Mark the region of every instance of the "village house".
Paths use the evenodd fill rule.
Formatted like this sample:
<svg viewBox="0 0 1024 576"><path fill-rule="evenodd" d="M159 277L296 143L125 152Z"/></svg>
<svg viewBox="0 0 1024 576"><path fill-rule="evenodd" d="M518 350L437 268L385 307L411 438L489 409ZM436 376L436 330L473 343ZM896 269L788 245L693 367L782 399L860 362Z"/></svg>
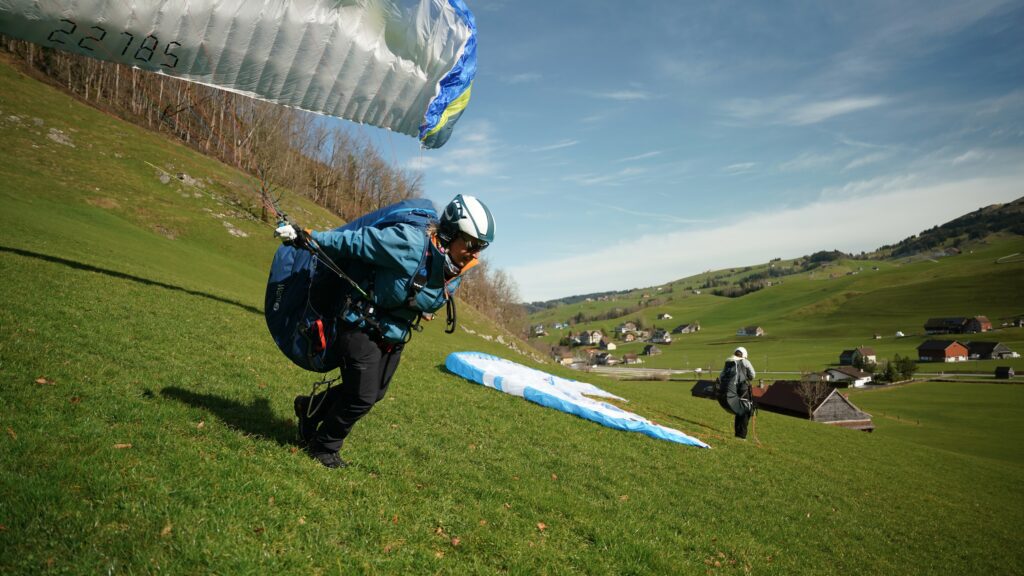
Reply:
<svg viewBox="0 0 1024 576"><path fill-rule="evenodd" d="M924 362L962 362L968 360L968 351L966 347L958 342L953 340L928 340L917 347L918 357L919 361Z"/></svg>
<svg viewBox="0 0 1024 576"><path fill-rule="evenodd" d="M682 324L678 326L674 329L672 331L673 334L683 334L692 333L700 331L700 326L698 322L694 322L692 323Z"/></svg>
<svg viewBox="0 0 1024 576"><path fill-rule="evenodd" d="M672 319L673 317L668 313L659 313L657 317L658 320Z"/></svg>
<svg viewBox="0 0 1024 576"><path fill-rule="evenodd" d="M626 322L619 325L615 328L615 334L620 337L624 336L625 334L632 333L636 332L637 328L636 324L632 322Z"/></svg>
<svg viewBox="0 0 1024 576"><path fill-rule="evenodd" d="M559 364L566 366L573 364L574 360L574 355L572 350L570 347L560 346L556 346L552 348L551 354L554 361Z"/></svg>
<svg viewBox="0 0 1024 576"><path fill-rule="evenodd" d="M871 432L874 428L871 415L860 410L841 393L834 388L819 402L810 409L810 420L830 425ZM808 408L798 390L799 381L776 381L759 398L755 397L755 402L760 409L801 418L808 418Z"/></svg>
<svg viewBox="0 0 1024 576"><path fill-rule="evenodd" d="M603 337L602 333L598 329L593 331L584 331L579 334L576 341L581 345L584 346L598 345Z"/></svg>
<svg viewBox="0 0 1024 576"><path fill-rule="evenodd" d="M636 334L633 332L629 332L624 334L623 334L621 338L624 342L632 342L636 340L637 338Z"/></svg>
<svg viewBox="0 0 1024 576"><path fill-rule="evenodd" d="M611 351L616 350L617 346L615 343L607 338L602 338L599 344L599 348L603 350Z"/></svg>
<svg viewBox="0 0 1024 576"><path fill-rule="evenodd" d="M665 344L669 344L672 342L672 338L668 331L661 329L655 329L650 340L650 341L654 343Z"/></svg>
<svg viewBox="0 0 1024 576"><path fill-rule="evenodd" d="M532 332L535 337L546 336L548 335L544 328L543 324L539 324L532 328Z"/></svg>
<svg viewBox="0 0 1024 576"><path fill-rule="evenodd" d="M986 332L992 330L992 325L989 319L985 316L976 316L971 318L965 317L947 317L929 318L924 326L926 334L956 334Z"/></svg>
<svg viewBox="0 0 1024 576"><path fill-rule="evenodd" d="M642 363L642 361L637 354L633 353L628 353L623 356L623 362L626 364L638 364Z"/></svg>
<svg viewBox="0 0 1024 576"><path fill-rule="evenodd" d="M759 326L748 326L737 330L736 335L739 336L752 336L759 337L765 334L764 330Z"/></svg>
<svg viewBox="0 0 1024 576"><path fill-rule="evenodd" d="M648 356L660 355L662 352L658 347L653 344L649 344L644 347L642 354Z"/></svg>
<svg viewBox="0 0 1024 576"><path fill-rule="evenodd" d="M619 361L613 357L610 353L606 352L600 352L595 355L594 359L597 365L605 365L609 366L620 363Z"/></svg>
<svg viewBox="0 0 1024 576"><path fill-rule="evenodd" d="M836 368L830 368L826 370L827 381L837 387L846 387L850 386L857 387L862 387L872 381L872 375L866 372L850 366L841 366Z"/></svg>
<svg viewBox="0 0 1024 576"><path fill-rule="evenodd" d="M855 349L847 350L843 350L839 357L839 364L843 366L853 366L859 364L877 364L876 354L873 348L865 347L862 346Z"/></svg>
<svg viewBox="0 0 1024 576"><path fill-rule="evenodd" d="M1014 358L1019 357L1019 354L1013 351L1007 346L1001 343L995 342L983 342L973 341L965 343L968 350L968 358L972 360L1001 359Z"/></svg>

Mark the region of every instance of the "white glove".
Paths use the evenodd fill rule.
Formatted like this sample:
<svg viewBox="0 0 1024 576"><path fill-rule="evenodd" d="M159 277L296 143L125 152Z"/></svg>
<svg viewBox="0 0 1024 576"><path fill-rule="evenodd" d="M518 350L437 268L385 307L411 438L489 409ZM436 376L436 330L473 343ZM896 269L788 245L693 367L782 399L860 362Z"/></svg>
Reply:
<svg viewBox="0 0 1024 576"><path fill-rule="evenodd" d="M293 225L289 224L284 224L276 229L274 235L281 238L286 242L293 242L300 235Z"/></svg>

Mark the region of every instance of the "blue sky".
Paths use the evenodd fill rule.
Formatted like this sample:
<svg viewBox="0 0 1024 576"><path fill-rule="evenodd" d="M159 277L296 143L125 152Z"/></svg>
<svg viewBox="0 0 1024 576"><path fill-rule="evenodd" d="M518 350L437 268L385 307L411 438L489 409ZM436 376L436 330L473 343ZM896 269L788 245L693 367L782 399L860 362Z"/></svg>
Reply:
<svg viewBox="0 0 1024 576"><path fill-rule="evenodd" d="M420 151L414 140L369 129L386 159L423 174L426 195L441 205L459 192L479 196L495 213L497 237L485 258L514 277L524 301L654 285L708 270L800 256L823 248L859 252L890 243L985 205L1024 197L1024 3L1003 1L757 2L667 0L631 3L596 0L466 0L478 24L479 70L470 104L444 149Z"/></svg>

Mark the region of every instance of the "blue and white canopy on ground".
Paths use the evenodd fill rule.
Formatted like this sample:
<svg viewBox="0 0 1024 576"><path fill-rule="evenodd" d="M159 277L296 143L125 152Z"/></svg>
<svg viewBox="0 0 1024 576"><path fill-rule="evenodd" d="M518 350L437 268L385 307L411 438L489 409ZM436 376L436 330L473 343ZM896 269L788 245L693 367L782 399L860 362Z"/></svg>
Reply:
<svg viewBox="0 0 1024 576"><path fill-rule="evenodd" d="M510 394L522 397L532 402L584 418L615 429L642 433L652 437L688 445L710 448L707 444L682 432L656 424L636 414L624 410L606 402L602 402L588 397L593 396L626 401L591 384L563 378L488 354L476 352L454 352L447 357L445 365L448 370L473 382Z"/></svg>

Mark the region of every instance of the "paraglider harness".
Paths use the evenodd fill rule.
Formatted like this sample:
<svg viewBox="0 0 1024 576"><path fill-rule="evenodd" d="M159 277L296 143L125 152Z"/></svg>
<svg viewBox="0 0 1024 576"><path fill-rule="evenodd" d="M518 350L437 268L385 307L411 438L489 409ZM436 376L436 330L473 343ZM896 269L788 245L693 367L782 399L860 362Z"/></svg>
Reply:
<svg viewBox="0 0 1024 576"><path fill-rule="evenodd" d="M715 396L722 408L732 414L740 416L749 416L754 414L756 407L752 399L752 391L750 383L746 381L741 358L736 360L727 360L724 368L722 377L715 384ZM740 389L746 383L746 391L741 394Z"/></svg>

